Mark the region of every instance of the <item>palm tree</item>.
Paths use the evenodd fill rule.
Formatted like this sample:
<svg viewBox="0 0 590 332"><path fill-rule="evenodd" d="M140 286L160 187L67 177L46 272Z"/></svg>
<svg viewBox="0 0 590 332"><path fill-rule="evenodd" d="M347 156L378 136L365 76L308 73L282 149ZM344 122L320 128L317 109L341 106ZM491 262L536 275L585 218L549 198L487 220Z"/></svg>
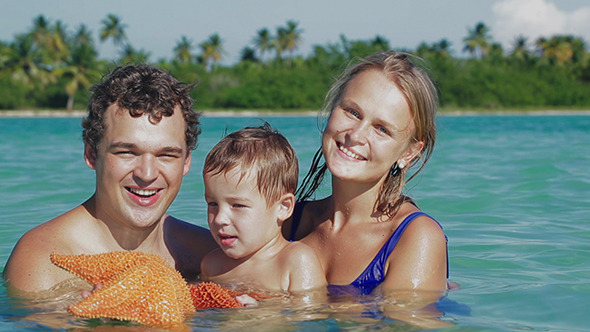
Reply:
<svg viewBox="0 0 590 332"><path fill-rule="evenodd" d="M288 20L286 28L279 27L277 35L277 57L280 58L280 54L284 51L288 51L292 58L294 52L298 47L301 42L301 32L303 31L297 28L298 23L292 20Z"/></svg>
<svg viewBox="0 0 590 332"><path fill-rule="evenodd" d="M564 39L560 36L554 36L549 39L543 37L539 38L536 42L537 47L539 51L539 55L542 60L551 64L561 65L569 59L573 53L570 49L569 46L564 43Z"/></svg>
<svg viewBox="0 0 590 332"><path fill-rule="evenodd" d="M206 67L210 65L210 71L214 67L217 62L222 58L223 49L222 45L222 41L219 35L216 33L211 35L208 40L204 42L199 45L202 51L201 56L203 59L205 66Z"/></svg>
<svg viewBox="0 0 590 332"><path fill-rule="evenodd" d="M515 38L510 56L520 61L527 61L530 57L530 52L528 48L528 40L525 36L521 35L519 35L519 36Z"/></svg>
<svg viewBox="0 0 590 332"><path fill-rule="evenodd" d="M145 63L149 61L150 53L142 49L136 50L130 43L126 43L120 53L120 57L119 62L122 63Z"/></svg>
<svg viewBox="0 0 590 332"><path fill-rule="evenodd" d="M243 62L259 62L259 60L256 56L256 51L252 48L248 47L244 47L241 51L241 53L240 60Z"/></svg>
<svg viewBox="0 0 590 332"><path fill-rule="evenodd" d="M68 56L69 51L66 42L67 36L66 27L61 20L52 25L42 14L33 19L33 26L29 33L34 41L34 46L37 52L41 54L43 58L42 62L48 65L59 65L64 58Z"/></svg>
<svg viewBox="0 0 590 332"><path fill-rule="evenodd" d="M22 83L31 89L37 88L42 90L49 84L55 82L55 77L43 64L43 59L42 54L38 51L34 37L30 34L20 34L15 37L15 40L8 48L4 48L2 57L3 67L0 67L3 73L8 74L15 80Z"/></svg>
<svg viewBox="0 0 590 332"><path fill-rule="evenodd" d="M193 56L191 52L192 48L193 48L192 43L192 41L185 36L183 34L180 41L179 40L174 48L174 50L175 58L184 63L190 63L192 60Z"/></svg>
<svg viewBox="0 0 590 332"><path fill-rule="evenodd" d="M378 35L371 41L372 46L380 50L388 50L390 49L389 42L385 37Z"/></svg>
<svg viewBox="0 0 590 332"><path fill-rule="evenodd" d="M58 64L69 55L70 50L67 44L68 35L66 26L61 20L57 20L50 28L50 39L51 45L50 49L53 53L54 58Z"/></svg>
<svg viewBox="0 0 590 332"><path fill-rule="evenodd" d="M255 46L258 50L260 58L262 59L264 55L267 51L271 51L274 48L273 39L268 29L267 28L263 28L263 29L258 30L257 35L254 39L254 42L253 40Z"/></svg>
<svg viewBox="0 0 590 332"><path fill-rule="evenodd" d="M76 94L79 88L88 88L94 80L100 77L100 71L96 69L96 59L98 53L93 44L91 33L83 23L73 36L71 43L71 54L64 65L55 70L56 76L66 79L65 90L68 97L66 109L71 110L73 109Z"/></svg>
<svg viewBox="0 0 590 332"><path fill-rule="evenodd" d="M94 40L92 37L92 33L85 24L81 24L78 29L75 33L73 37L74 39L74 43L80 45L84 45L89 46L94 48Z"/></svg>
<svg viewBox="0 0 590 332"><path fill-rule="evenodd" d="M100 32L100 39L102 43L109 38L112 39L115 46L121 45L127 38L125 32L126 25L122 23L119 17L112 14L108 14L106 18L101 21L103 26Z"/></svg>
<svg viewBox="0 0 590 332"><path fill-rule="evenodd" d="M486 56L489 51L490 47L491 36L489 34L489 29L483 22L479 22L474 29L468 29L469 35L462 40L465 44L463 51L468 51L470 55L474 56L479 50L479 57L482 58Z"/></svg>
<svg viewBox="0 0 590 332"><path fill-rule="evenodd" d="M44 47L50 43L48 42L49 36L49 21L42 14L33 19L33 27L30 33L35 43L39 46Z"/></svg>
<svg viewBox="0 0 590 332"><path fill-rule="evenodd" d="M438 55L442 58L449 58L450 56L450 50L451 42L444 38L439 41L439 42L435 44L436 51Z"/></svg>

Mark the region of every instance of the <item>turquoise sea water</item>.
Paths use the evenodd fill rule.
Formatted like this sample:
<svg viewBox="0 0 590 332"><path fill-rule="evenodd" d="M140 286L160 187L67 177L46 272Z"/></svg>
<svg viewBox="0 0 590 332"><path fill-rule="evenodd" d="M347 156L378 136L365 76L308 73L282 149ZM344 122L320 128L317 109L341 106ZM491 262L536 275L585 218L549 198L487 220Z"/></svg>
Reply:
<svg viewBox="0 0 590 332"><path fill-rule="evenodd" d="M441 304L442 320L451 324L448 331L501 331L518 330L547 331L584 331L590 328L590 190L590 116L515 116L442 116L438 118L439 138L432 159L421 175L409 184L409 193L423 209L442 224L449 239L450 272L451 280L460 283L461 289L448 293L447 299L470 308L470 313L456 310L453 306ZM14 244L25 231L78 205L92 194L94 186L94 172L85 166L82 153L80 118L0 118L0 269L4 266ZM192 329L301 330L414 330L418 328L388 317L369 300L364 299L358 303L362 310L341 309L336 314L330 305L304 309L268 307L234 310L211 310L198 313L188 324ZM207 225L201 176L202 162L209 149L227 132L258 123L258 118L234 117L205 117L191 172L185 177L181 191L169 211L173 215L200 225ZM288 137L299 155L302 173L306 171L319 142L318 120L314 117L268 117L263 117ZM28 316L31 312L26 303L7 297L4 286L0 286L0 330L20 329L52 330L39 316ZM57 320L57 328L84 327L86 322L63 313Z"/></svg>

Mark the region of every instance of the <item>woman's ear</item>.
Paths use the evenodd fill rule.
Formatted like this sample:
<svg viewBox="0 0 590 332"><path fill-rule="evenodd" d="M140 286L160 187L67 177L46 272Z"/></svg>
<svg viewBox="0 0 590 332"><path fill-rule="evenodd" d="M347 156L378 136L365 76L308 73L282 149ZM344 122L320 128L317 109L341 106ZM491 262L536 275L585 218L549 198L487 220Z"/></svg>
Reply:
<svg viewBox="0 0 590 332"><path fill-rule="evenodd" d="M280 226L282 226L282 222L292 216L295 204L295 196L291 193L287 193L289 194L284 194L281 198L279 203L277 216L279 223Z"/></svg>
<svg viewBox="0 0 590 332"><path fill-rule="evenodd" d="M423 141L415 141L409 145L406 151L401 157L401 158L397 160L398 166L403 169L405 167L411 164L412 161L419 156L425 145Z"/></svg>
<svg viewBox="0 0 590 332"><path fill-rule="evenodd" d="M92 169L96 169L96 151L89 145L85 143L84 146L84 159L87 166Z"/></svg>

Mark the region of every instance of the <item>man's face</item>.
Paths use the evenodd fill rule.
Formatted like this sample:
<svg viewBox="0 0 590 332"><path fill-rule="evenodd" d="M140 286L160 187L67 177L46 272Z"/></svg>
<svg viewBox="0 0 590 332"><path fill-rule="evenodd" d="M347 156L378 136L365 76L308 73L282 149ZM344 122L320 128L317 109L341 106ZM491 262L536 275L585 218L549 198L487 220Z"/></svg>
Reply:
<svg viewBox="0 0 590 332"><path fill-rule="evenodd" d="M186 125L181 111L177 108L171 117L163 117L159 123L151 123L147 115L136 118L131 117L128 111L112 104L105 113L104 120L106 128L95 154L90 147L85 146L85 159L88 166L96 171L96 209L97 217L111 224L129 228L142 229L155 225L161 219L179 191L183 177L190 170L191 156L187 152L185 137Z"/></svg>

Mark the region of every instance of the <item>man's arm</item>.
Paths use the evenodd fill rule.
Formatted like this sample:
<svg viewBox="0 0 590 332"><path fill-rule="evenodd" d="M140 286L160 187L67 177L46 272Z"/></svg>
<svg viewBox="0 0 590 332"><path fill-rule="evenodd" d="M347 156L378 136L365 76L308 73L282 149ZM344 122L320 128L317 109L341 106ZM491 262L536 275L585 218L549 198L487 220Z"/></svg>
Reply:
<svg viewBox="0 0 590 332"><path fill-rule="evenodd" d="M34 297L39 294L31 294L33 293L47 290L59 283L74 276L70 273L54 265L50 259L52 235L44 232L42 227L37 227L26 233L16 244L9 258L5 267L3 276L7 283L7 291L10 296L22 298Z"/></svg>

